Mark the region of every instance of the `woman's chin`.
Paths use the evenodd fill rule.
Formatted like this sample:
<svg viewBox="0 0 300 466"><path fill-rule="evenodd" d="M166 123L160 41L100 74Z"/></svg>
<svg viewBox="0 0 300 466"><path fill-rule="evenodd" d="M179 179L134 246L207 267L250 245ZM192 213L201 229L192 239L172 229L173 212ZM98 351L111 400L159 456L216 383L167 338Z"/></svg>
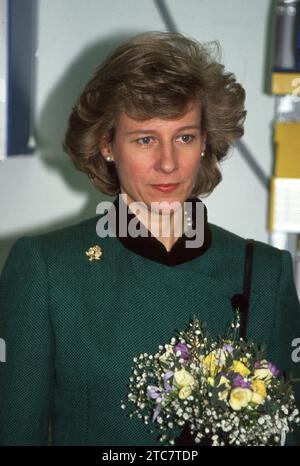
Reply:
<svg viewBox="0 0 300 466"><path fill-rule="evenodd" d="M168 195L170 196L164 196L155 198L151 198L149 201L148 206L153 212L158 213L164 214L168 214L171 212L173 213L181 209L183 204L184 200L181 196L174 196Z"/></svg>

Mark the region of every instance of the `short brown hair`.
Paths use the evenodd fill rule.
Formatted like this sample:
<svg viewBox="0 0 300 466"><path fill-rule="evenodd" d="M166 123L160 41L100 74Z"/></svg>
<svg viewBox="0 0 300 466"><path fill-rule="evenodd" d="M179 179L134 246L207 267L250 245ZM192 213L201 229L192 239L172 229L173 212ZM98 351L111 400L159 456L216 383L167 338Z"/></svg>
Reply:
<svg viewBox="0 0 300 466"><path fill-rule="evenodd" d="M244 108L245 92L242 86L237 82L234 74L225 71L224 65L220 64L213 55L212 48L219 53L220 47L217 41L202 44L179 33L153 31L135 36L121 45L109 55L86 85L71 113L63 145L65 150L71 157L76 168L88 174L91 180L98 189L107 195L117 195L120 191L120 184L114 163L106 161L99 151L100 139L105 137L112 142L119 112L125 112L132 118L144 120L152 118L162 118L171 119L179 117L185 113L187 106L192 100L198 102L202 110L202 132L206 132L206 147L205 156L201 161L201 168L191 196L208 195L223 178L217 165L225 156L231 144L243 135L243 126L246 114Z"/></svg>

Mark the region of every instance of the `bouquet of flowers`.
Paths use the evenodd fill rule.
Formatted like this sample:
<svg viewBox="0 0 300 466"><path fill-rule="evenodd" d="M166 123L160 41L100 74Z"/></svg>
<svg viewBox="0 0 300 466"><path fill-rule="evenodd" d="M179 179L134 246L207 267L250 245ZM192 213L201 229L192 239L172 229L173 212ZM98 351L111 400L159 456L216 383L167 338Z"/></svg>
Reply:
<svg viewBox="0 0 300 466"><path fill-rule="evenodd" d="M188 427L195 444L224 445L284 445L286 433L293 430L300 421L290 380L284 378L274 364L265 358L265 348L237 337L238 329L240 325L238 312L226 336L215 341L211 339L205 325L194 316L186 330L178 332L178 337L173 337L169 344L160 345L155 355L144 353L134 358L133 372L129 380L129 393L121 405L122 409L130 408L129 417L138 416L147 424L158 427L160 434L160 441L174 445L176 437L175 430Z"/></svg>

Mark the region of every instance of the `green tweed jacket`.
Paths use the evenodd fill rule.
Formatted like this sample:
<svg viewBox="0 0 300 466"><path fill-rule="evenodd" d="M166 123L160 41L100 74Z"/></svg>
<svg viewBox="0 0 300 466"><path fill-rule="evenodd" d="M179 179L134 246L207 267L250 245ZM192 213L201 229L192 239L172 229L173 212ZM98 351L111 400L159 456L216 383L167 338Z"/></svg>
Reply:
<svg viewBox="0 0 300 466"><path fill-rule="evenodd" d="M99 238L96 232L97 216L75 225L46 234L22 237L13 246L2 273L0 283L0 338L6 343L6 356L0 363L0 445L47 445L49 425L51 425L53 445L147 445L159 445L158 436L149 432L149 427L139 419L129 419L121 408L121 400L126 397L133 357L142 352L155 353L159 344L168 343L176 331L185 328L193 314L206 321L213 336L223 333L233 316L230 299L234 294L243 292L243 278L245 239L206 221L206 230L209 234L209 240L187 260L182 259L184 251L180 245L171 253L163 252L153 237L142 252L139 241L128 243L118 237ZM289 253L255 240L253 262L253 276L249 311L248 338L268 344L268 357L283 370L292 370L295 376L300 377L300 363L291 362L292 340L300 337L300 308L293 279L291 257ZM85 252L93 245L100 245L102 252L100 259L89 261ZM300 443L299 436L289 436L289 443ZM300 390L297 386L297 400L300 407Z"/></svg>

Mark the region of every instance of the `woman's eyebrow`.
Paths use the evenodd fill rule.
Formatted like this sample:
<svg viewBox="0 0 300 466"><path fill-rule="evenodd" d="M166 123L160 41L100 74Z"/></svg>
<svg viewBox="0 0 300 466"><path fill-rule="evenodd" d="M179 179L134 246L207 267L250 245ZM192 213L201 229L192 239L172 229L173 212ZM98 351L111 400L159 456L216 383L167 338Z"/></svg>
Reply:
<svg viewBox="0 0 300 466"><path fill-rule="evenodd" d="M139 134L150 133L156 133L157 131L158 130L148 128L150 129L138 129L131 131L125 133L125 135ZM196 129L200 130L200 126L198 125L187 125L176 129L176 132L189 129Z"/></svg>

